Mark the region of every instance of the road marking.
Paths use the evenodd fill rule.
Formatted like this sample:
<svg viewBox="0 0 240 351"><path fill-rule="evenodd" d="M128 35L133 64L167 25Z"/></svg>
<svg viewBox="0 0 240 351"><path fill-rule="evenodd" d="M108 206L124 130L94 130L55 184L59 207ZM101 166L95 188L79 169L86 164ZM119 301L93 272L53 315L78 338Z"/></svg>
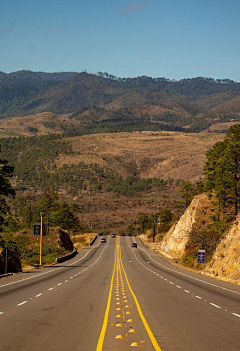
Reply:
<svg viewBox="0 0 240 351"><path fill-rule="evenodd" d="M39 293L39 294L34 297L38 297L42 295L42 293Z"/></svg>
<svg viewBox="0 0 240 351"><path fill-rule="evenodd" d="M116 263L116 254L117 246L116 247L115 252L115 256L113 272L109 291L109 295L106 309L103 323L102 328L98 342L97 346L96 351L101 351L103 347L103 344L106 332L108 321L109 312L110 308L111 300L113 285L113 281L115 273ZM117 241L116 244L117 245Z"/></svg>
<svg viewBox="0 0 240 351"><path fill-rule="evenodd" d="M135 302L139 315L141 319L154 348L157 351L161 351L161 350L142 312L140 306L136 297L134 294L129 282L125 271L122 262L121 253L120 238L117 238L116 243L115 256L113 272L111 280L107 305L104 317L104 319L97 346L96 351L102 351L105 336L108 323L109 323L109 315L111 300L113 285L113 280L116 273L116 280L117 284L116 287L120 286L118 285L121 280L123 300L126 298L124 286L123 279L122 279L124 274L126 282ZM124 312L124 308L130 309L133 305L126 305L122 308L117 308L117 310L122 310L123 316L123 321L125 321L124 315L131 314L131 311ZM128 339L128 333L132 333L137 331L131 327L131 328L126 335L126 339ZM124 339L123 335L117 335L114 339ZM115 325L118 327L123 327L123 324L117 324ZM121 304L119 301L115 304ZM137 346L135 345L129 345L132 346ZM123 271L123 276L122 274Z"/></svg>
<svg viewBox="0 0 240 351"><path fill-rule="evenodd" d="M209 283L197 278L189 276L188 275L181 272L176 271L165 266L155 261L144 249L140 248L141 249L152 259L152 261L165 268L169 270L182 275L201 282L215 287L220 288L227 291L239 294L238 292L225 288L221 287L211 283ZM135 258L144 268L154 273L156 273L150 269L143 264L137 257L134 251L133 252ZM180 286L176 285L172 282L162 276L161 277L162 279L177 287L179 287ZM213 303L210 303L210 305L220 309L223 308ZM195 296L197 298L204 301L209 303L209 301L205 300L202 298L198 296ZM184 292L189 293L191 292L185 289ZM193 293L192 296L194 296L195 295ZM232 314L234 313L230 312L228 313L232 313ZM238 314L235 315L239 316ZM180 288L182 289L181 286ZM224 310L227 311L229 310Z"/></svg>
<svg viewBox="0 0 240 351"><path fill-rule="evenodd" d="M140 247L140 249L144 251L152 261L164 268L168 270L176 273L187 277L191 279L199 281L205 284L213 286L219 289L220 289L234 293L240 295L240 292L225 288L217 285L200 279L195 277L193 277L184 273L170 268L154 260L146 250ZM135 258L142 264L137 258L134 251Z"/></svg>
<svg viewBox="0 0 240 351"><path fill-rule="evenodd" d="M20 306L28 302L26 301L23 302L18 304L18 306Z"/></svg>
<svg viewBox="0 0 240 351"><path fill-rule="evenodd" d="M240 318L240 315L236 313L231 313L234 315Z"/></svg>
<svg viewBox="0 0 240 351"><path fill-rule="evenodd" d="M126 281L129 289L134 299L139 315L141 319L149 337L155 350L157 351L161 351L161 349L158 344L147 322L143 314L138 301L131 287L129 282L122 262L121 253L121 247L119 247L120 253L120 260L122 269L125 276Z"/></svg>
<svg viewBox="0 0 240 351"><path fill-rule="evenodd" d="M215 307L220 309L221 307L213 303L211 303L209 304Z"/></svg>
<svg viewBox="0 0 240 351"><path fill-rule="evenodd" d="M54 271L52 270L45 272L29 277L19 280L11 282L6 284L0 285L0 288L14 284L23 282L24 281L31 279L36 278L43 275L55 272L58 270L63 269L65 266L60 266L59 268L55 268ZM93 247L80 259L68 265L67 266L68 267L77 263L84 259L93 249L100 246L100 242L97 246Z"/></svg>

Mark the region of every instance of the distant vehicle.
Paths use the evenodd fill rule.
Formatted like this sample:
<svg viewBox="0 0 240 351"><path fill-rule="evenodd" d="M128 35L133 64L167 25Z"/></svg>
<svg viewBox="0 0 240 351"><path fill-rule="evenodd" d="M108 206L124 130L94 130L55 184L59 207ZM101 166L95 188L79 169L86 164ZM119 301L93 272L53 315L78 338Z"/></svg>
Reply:
<svg viewBox="0 0 240 351"><path fill-rule="evenodd" d="M117 236L114 234L112 234L111 237L114 238Z"/></svg>
<svg viewBox="0 0 240 351"><path fill-rule="evenodd" d="M132 243L132 247L137 248L137 243L133 242L135 243Z"/></svg>
<svg viewBox="0 0 240 351"><path fill-rule="evenodd" d="M121 233L121 236L125 236L125 233Z"/></svg>
<svg viewBox="0 0 240 351"><path fill-rule="evenodd" d="M98 236L102 236L102 232L100 232L99 231Z"/></svg>
<svg viewBox="0 0 240 351"><path fill-rule="evenodd" d="M104 242L102 243L106 243L106 238L104 237L101 238L101 243Z"/></svg>
<svg viewBox="0 0 240 351"><path fill-rule="evenodd" d="M131 236L130 232L129 234L128 232L128 236Z"/></svg>

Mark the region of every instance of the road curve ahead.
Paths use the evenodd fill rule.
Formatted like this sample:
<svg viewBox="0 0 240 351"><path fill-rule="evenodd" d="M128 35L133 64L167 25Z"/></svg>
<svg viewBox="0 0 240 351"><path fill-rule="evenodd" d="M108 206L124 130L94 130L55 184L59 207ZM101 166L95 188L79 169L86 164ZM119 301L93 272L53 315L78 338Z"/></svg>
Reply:
<svg viewBox="0 0 240 351"><path fill-rule="evenodd" d="M85 248L74 258L66 263L0 279L0 349L6 351L24 350L45 351L77 350L84 351L126 351L136 347L142 350L183 351L189 350L200 351L216 350L240 351L240 287L182 270L174 266L154 252L145 248L138 238L128 237L107 238L107 243L101 243L99 237L93 247ZM138 244L138 248L130 247L135 240Z"/></svg>

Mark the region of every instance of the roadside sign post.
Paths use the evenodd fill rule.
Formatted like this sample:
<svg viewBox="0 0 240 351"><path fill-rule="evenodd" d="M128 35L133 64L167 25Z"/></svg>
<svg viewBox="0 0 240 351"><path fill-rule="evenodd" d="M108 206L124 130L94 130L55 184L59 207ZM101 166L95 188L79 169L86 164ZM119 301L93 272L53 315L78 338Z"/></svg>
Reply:
<svg viewBox="0 0 240 351"><path fill-rule="evenodd" d="M5 274L9 273L8 272L8 258L10 258L13 254L8 248L4 248L1 252L2 255L5 256Z"/></svg>
<svg viewBox="0 0 240 351"><path fill-rule="evenodd" d="M43 237L43 221L44 213L42 212L40 213L41 217L41 221L40 234L40 265L42 265L42 253Z"/></svg>
<svg viewBox="0 0 240 351"><path fill-rule="evenodd" d="M204 276L205 274L205 250L198 250L198 263L200 264L204 264Z"/></svg>
<svg viewBox="0 0 240 351"><path fill-rule="evenodd" d="M45 225L43 222L44 213L40 213L41 218L41 222L39 223L35 223L34 226L34 235L36 236L40 236L40 265L42 265L42 254L43 240L43 236L45 236L47 235L47 231L48 227L46 223Z"/></svg>
<svg viewBox="0 0 240 351"><path fill-rule="evenodd" d="M5 264L5 274L7 274L7 262L8 258L7 249L6 247L6 251Z"/></svg>

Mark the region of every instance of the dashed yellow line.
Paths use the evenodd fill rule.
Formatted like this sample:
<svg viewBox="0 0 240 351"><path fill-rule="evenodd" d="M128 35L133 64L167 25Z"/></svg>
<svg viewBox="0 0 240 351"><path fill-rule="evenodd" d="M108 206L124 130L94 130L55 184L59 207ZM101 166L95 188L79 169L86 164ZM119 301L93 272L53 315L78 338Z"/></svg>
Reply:
<svg viewBox="0 0 240 351"><path fill-rule="evenodd" d="M117 250L115 248L115 257L113 273L112 275L110 288L109 291L109 295L106 309L104 319L102 328L98 342L97 346L96 351L101 351L103 347L103 344L106 331L107 326L108 318L110 307L112 293L113 283L115 273L116 263L116 254Z"/></svg>
<svg viewBox="0 0 240 351"><path fill-rule="evenodd" d="M136 304L140 317L142 321L150 339L152 343L152 344L156 351L161 351L161 349L158 344L147 322L143 314L138 301L131 287L129 282L125 271L123 265L121 255L121 247L120 249L120 260L122 269L124 273L127 284Z"/></svg>
<svg viewBox="0 0 240 351"><path fill-rule="evenodd" d="M124 269L121 256L120 238L118 237L116 241L115 258L114 262L114 266L109 292L108 300L106 309L103 323L100 335L97 346L96 351L102 351L105 336L107 327L110 307L112 294L113 284L115 273L117 273L116 296L119 296L119 280L121 281L122 289L122 297L123 299L127 298L125 294L125 289L123 281L123 274L124 274L126 282L135 302L139 315L141 319L154 348L157 351L162 351L157 342L143 314L138 301L131 287ZM121 308L117 308L117 310L122 310L123 316L123 320L125 323L125 313ZM133 328L128 331L128 333L134 333L137 331ZM114 338L119 339L125 338L121 335L118 335ZM115 327L123 327L122 323L117 323ZM134 342L129 346L140 346L139 344ZM131 312L127 310L126 314L131 314ZM130 305L126 305L125 308L130 308ZM120 302L116 302L117 305L121 304ZM127 322L133 321L130 318ZM139 342L144 344L144 341ZM117 318L121 316L118 314ZM117 297L116 300L120 300ZM124 301L126 303L128 302Z"/></svg>

